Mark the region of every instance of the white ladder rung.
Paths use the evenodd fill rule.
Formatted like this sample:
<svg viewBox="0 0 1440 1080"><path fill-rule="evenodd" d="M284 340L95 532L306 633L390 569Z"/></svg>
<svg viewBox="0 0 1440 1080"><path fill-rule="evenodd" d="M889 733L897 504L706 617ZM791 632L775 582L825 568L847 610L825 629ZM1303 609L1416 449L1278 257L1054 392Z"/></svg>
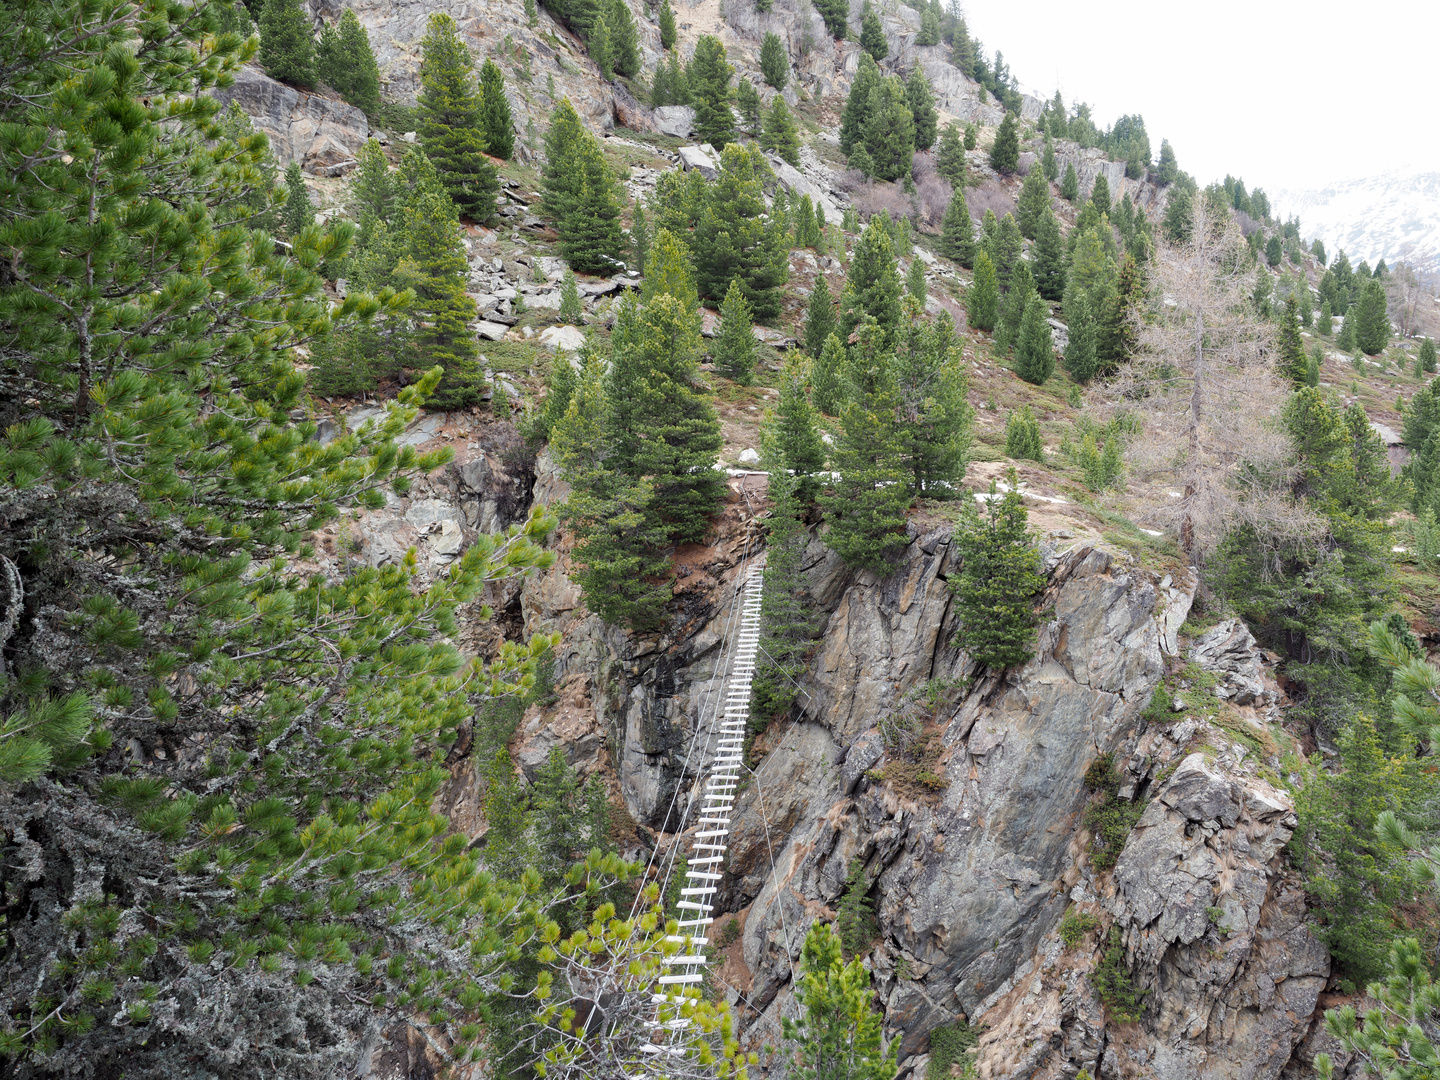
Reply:
<svg viewBox="0 0 1440 1080"><path fill-rule="evenodd" d="M670 975L660 976L657 983L664 985L683 984L693 984L702 982L704 978L703 974L696 973L694 974Z"/></svg>
<svg viewBox="0 0 1440 1080"><path fill-rule="evenodd" d="M708 958L700 954L686 955L663 958L663 963L674 966L677 965L703 965L708 963Z"/></svg>

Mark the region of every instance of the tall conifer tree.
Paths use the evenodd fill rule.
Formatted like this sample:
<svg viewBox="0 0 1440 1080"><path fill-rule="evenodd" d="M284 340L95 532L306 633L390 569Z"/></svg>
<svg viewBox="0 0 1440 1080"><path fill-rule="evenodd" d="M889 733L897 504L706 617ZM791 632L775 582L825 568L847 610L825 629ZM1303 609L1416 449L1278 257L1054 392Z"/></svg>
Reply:
<svg viewBox="0 0 1440 1080"><path fill-rule="evenodd" d="M990 161L992 168L1003 175L1011 175L1018 169L1019 155L1019 146L1018 127L1014 114L1007 112L998 130L990 152Z"/></svg>
<svg viewBox="0 0 1440 1080"><path fill-rule="evenodd" d="M452 199L474 221L484 221L494 215L499 188L498 173L486 156L487 145L481 95L474 79L473 61L453 19L445 13L431 14L422 43L421 90L417 100L422 144Z"/></svg>
<svg viewBox="0 0 1440 1080"><path fill-rule="evenodd" d="M773 319L781 310L781 291L789 275L789 246L784 223L767 217L763 193L763 178L770 172L761 152L733 143L722 152L720 173L707 192L706 204L696 225L692 241L697 283L701 296L718 301L728 292L732 279L737 281L757 320Z"/></svg>
<svg viewBox="0 0 1440 1080"><path fill-rule="evenodd" d="M823 275L817 275L812 287L810 298L807 305L807 312L804 330L804 339L806 351L812 358L818 358L826 340L834 330L835 324L834 301L827 282Z"/></svg>
<svg viewBox="0 0 1440 1080"><path fill-rule="evenodd" d="M260 61L267 74L279 81L305 87L313 86L316 80L316 65L315 44L309 20L300 0L268 0L259 18L260 40Z"/></svg>
<svg viewBox="0 0 1440 1080"><path fill-rule="evenodd" d="M514 138L514 125L511 110L505 94L503 73L492 59L487 58L481 69L480 86L483 98L483 114L488 153L495 157L508 160L513 156Z"/></svg>
<svg viewBox="0 0 1440 1080"><path fill-rule="evenodd" d="M695 128L700 140L709 143L721 152L735 139L734 117L731 110L729 84L734 69L727 61L725 48L718 38L708 34L701 36L697 43L687 73L691 103L695 110Z"/></svg>
<svg viewBox="0 0 1440 1080"><path fill-rule="evenodd" d="M853 251L842 298L837 327L841 338L846 340L867 317L877 322L881 335L880 347L887 351L892 350L900 329L902 316L901 297L902 289L890 236L879 218L872 218Z"/></svg>
<svg viewBox="0 0 1440 1080"><path fill-rule="evenodd" d="M830 527L825 540L849 566L883 575L890 570L890 561L905 544L905 513L911 498L909 479L903 468L904 442L897 417L901 402L894 374L894 357L884 348L885 332L870 319L857 327L857 344L849 350L846 375L848 397L841 409L841 428L831 455L839 478L820 500Z"/></svg>
<svg viewBox="0 0 1440 1080"><path fill-rule="evenodd" d="M938 118L932 88L918 63L905 82L906 102L912 114L914 125L914 147L922 151L929 150L936 142Z"/></svg>
<svg viewBox="0 0 1440 1080"><path fill-rule="evenodd" d="M436 407L454 410L479 403L484 387L474 333L469 326L477 317L475 302L466 291L468 263L454 206L444 195L424 192L407 205L403 217L403 233L408 242L406 254L395 269L396 283L415 290L413 343L418 367L441 366L445 372L430 403Z"/></svg>

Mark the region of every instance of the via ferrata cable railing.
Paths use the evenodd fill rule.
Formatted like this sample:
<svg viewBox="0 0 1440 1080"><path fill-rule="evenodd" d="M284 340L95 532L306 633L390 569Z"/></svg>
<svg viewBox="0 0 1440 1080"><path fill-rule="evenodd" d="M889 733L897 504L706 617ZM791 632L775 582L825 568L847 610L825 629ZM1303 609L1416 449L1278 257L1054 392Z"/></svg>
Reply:
<svg viewBox="0 0 1440 1080"><path fill-rule="evenodd" d="M685 1005L699 998L706 968L709 929L713 923L714 897L723 876L731 819L744 765L744 747L749 720L751 689L760 638L763 569L756 568L746 577L739 625L715 735L714 755L704 776L695 825L692 854L686 864L684 885L679 889L677 934L666 937L668 943L681 946L676 954L665 958L666 974L659 976L652 1002L657 1008L656 1028L651 1041L642 1048L648 1053L660 1055L684 1051L662 1045L666 1032L679 1032L691 1023L681 1013Z"/></svg>

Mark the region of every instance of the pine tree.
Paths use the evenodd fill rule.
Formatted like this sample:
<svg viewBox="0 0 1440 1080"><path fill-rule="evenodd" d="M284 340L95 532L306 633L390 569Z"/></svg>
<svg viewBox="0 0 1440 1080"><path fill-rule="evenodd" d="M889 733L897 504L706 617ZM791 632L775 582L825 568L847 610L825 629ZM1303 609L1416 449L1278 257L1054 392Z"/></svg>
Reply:
<svg viewBox="0 0 1440 1080"><path fill-rule="evenodd" d="M777 462L771 466L767 492L772 508L766 523L766 567L762 584L760 650L753 678L750 727L755 732L763 731L772 719L788 711L796 696L795 684L806 668L806 657L815 636L818 622L814 604L809 596L802 571L803 557L811 535L803 523L804 501L797 493L801 478L791 475L787 467ZM804 400L802 382L799 399ZM782 404L786 394L782 384Z"/></svg>
<svg viewBox="0 0 1440 1080"><path fill-rule="evenodd" d="M1317 332L1323 336L1328 337L1333 333L1334 316L1329 301L1325 300L1322 304L1316 323Z"/></svg>
<svg viewBox="0 0 1440 1080"><path fill-rule="evenodd" d="M940 14L932 7L926 7L921 14L921 27L916 39L916 44L920 46L934 46L939 44L942 32Z"/></svg>
<svg viewBox="0 0 1440 1080"><path fill-rule="evenodd" d="M284 235L292 239L298 237L303 229L314 223L314 208L305 185L299 163L291 162L286 169L284 178L287 195L283 213Z"/></svg>
<svg viewBox="0 0 1440 1080"><path fill-rule="evenodd" d="M715 369L739 385L748 385L753 381L756 358L756 343L752 328L751 311L737 280L732 280L720 309L720 320L712 349Z"/></svg>
<svg viewBox="0 0 1440 1080"><path fill-rule="evenodd" d="M477 317L475 302L465 290L469 267L453 203L439 193L424 193L407 204L403 217L404 234L408 241L407 253L394 270L396 283L415 290L413 343L418 367L440 366L445 372L429 404L442 410L463 408L479 403L484 387L475 338L469 326Z"/></svg>
<svg viewBox="0 0 1440 1080"><path fill-rule="evenodd" d="M734 70L727 61L725 48L718 39L711 35L702 35L696 45L687 73L691 102L695 110L695 127L699 139L710 144L720 151L735 140L734 117L730 107L729 83Z"/></svg>
<svg viewBox="0 0 1440 1080"><path fill-rule="evenodd" d="M878 324L881 334L881 349L891 351L898 336L902 317L901 299L901 284L889 234L878 218L872 218L853 250L836 327L842 340L846 340L867 317Z"/></svg>
<svg viewBox="0 0 1440 1080"><path fill-rule="evenodd" d="M563 98L554 110L545 139L546 162L541 176L546 189L544 208L556 221L560 250L574 270L592 273L613 270L623 254L619 184L594 137L584 127L568 98Z"/></svg>
<svg viewBox="0 0 1440 1080"><path fill-rule="evenodd" d="M1035 240L1031 250L1031 268L1037 291L1046 301L1058 301L1063 298L1067 281L1067 258L1058 220L1053 211L1047 207L1040 219Z"/></svg>
<svg viewBox="0 0 1440 1080"><path fill-rule="evenodd" d="M346 101L372 114L379 108L379 70L365 30L352 10L345 9L336 25L327 25L322 31L316 54L316 69L319 80L339 92Z"/></svg>
<svg viewBox="0 0 1440 1080"><path fill-rule="evenodd" d="M701 540L717 509L725 478L712 467L722 444L719 422L709 395L700 382L698 366L700 344L698 312L681 300L662 292L653 296L643 307L630 300L621 305L612 339L612 359L608 390L610 412L608 424L615 440L617 466L638 482L643 479L654 487L649 510L674 544Z"/></svg>
<svg viewBox="0 0 1440 1080"><path fill-rule="evenodd" d="M764 128L760 141L762 148L774 153L793 166L800 166L798 131L792 115L783 97L777 94L774 98L765 119Z"/></svg>
<svg viewBox="0 0 1440 1080"><path fill-rule="evenodd" d="M309 20L299 0L267 0L259 19L260 39L259 59L266 73L276 80L304 87L313 86L316 80L315 44Z"/></svg>
<svg viewBox="0 0 1440 1080"><path fill-rule="evenodd" d="M1007 457L1018 460L1026 459L1044 463L1043 443L1039 424L1032 407L1026 404L1013 411L1007 420L1005 436L1005 453Z"/></svg>
<svg viewBox="0 0 1440 1080"><path fill-rule="evenodd" d="M608 83L615 78L614 55L611 45L611 35L606 15L602 14L596 16L591 25L586 41L587 51L592 61L598 69L602 80Z"/></svg>
<svg viewBox="0 0 1440 1080"><path fill-rule="evenodd" d="M638 30L625 0L610 0L605 12L605 20L610 37L609 44L611 64L616 74L631 78L640 72L641 64L638 36Z"/></svg>
<svg viewBox="0 0 1440 1080"><path fill-rule="evenodd" d="M1100 303L1096 320L1096 359L1098 371L1107 374L1113 373L1134 355L1146 302L1144 277L1135 258L1127 256L1120 268L1113 289L1105 289L1089 294L1086 299Z"/></svg>
<svg viewBox="0 0 1440 1080"><path fill-rule="evenodd" d="M637 202L633 208L630 235L635 252L635 269L644 276L651 241L649 225L643 205Z"/></svg>
<svg viewBox="0 0 1440 1080"><path fill-rule="evenodd" d="M675 47L676 39L676 23L673 9L669 0L663 0L659 13L658 19L661 47L662 51L669 53Z"/></svg>
<svg viewBox="0 0 1440 1080"><path fill-rule="evenodd" d="M798 1021L782 1018L783 1037L793 1046L798 1062L798 1075L807 1078L845 1078L849 1080L892 1080L897 1071L898 1042L889 1055L882 1048L882 1017L874 1008L871 976L859 957L845 965L841 939L830 925L816 921L806 935L801 958L801 975L795 996L805 1015Z"/></svg>
<svg viewBox="0 0 1440 1080"><path fill-rule="evenodd" d="M580 298L576 279L573 272L567 268L563 279L559 309L559 319L563 322L578 326L583 324L583 308ZM557 364L565 362L561 360L556 360Z"/></svg>
<svg viewBox="0 0 1440 1080"><path fill-rule="evenodd" d="M1437 352L1434 339L1427 337L1421 340L1417 356L1423 372L1430 374L1436 373L1437 367Z"/></svg>
<svg viewBox="0 0 1440 1080"><path fill-rule="evenodd" d="M877 62L884 59L889 53L888 42L878 15L875 13L868 0L863 5L861 21L862 26L860 40L861 48Z"/></svg>
<svg viewBox="0 0 1440 1080"><path fill-rule="evenodd" d="M938 246L941 253L967 268L974 266L975 253L974 227L962 190L957 190L951 197L942 222L942 231Z"/></svg>
<svg viewBox="0 0 1440 1080"><path fill-rule="evenodd" d="M1050 182L1055 182L1059 177L1060 173L1052 138L1047 134L1045 138L1044 151L1042 156L1041 167L1045 179Z"/></svg>
<svg viewBox="0 0 1440 1080"><path fill-rule="evenodd" d="M762 104L758 92L747 77L742 77L738 82L736 90L736 105L743 129L753 137L759 136L761 129Z"/></svg>
<svg viewBox="0 0 1440 1080"><path fill-rule="evenodd" d="M907 295L917 301L923 311L927 295L925 268L924 263L918 258L912 258L907 272L906 283L906 289Z"/></svg>
<svg viewBox="0 0 1440 1080"><path fill-rule="evenodd" d="M1374 356L1382 352L1388 343L1391 329L1385 293L1383 284L1372 277L1366 281L1360 291L1359 299L1353 307L1355 345L1368 355ZM1347 318L1346 327L1350 325L1351 319Z"/></svg>
<svg viewBox="0 0 1440 1080"><path fill-rule="evenodd" d="M1025 663L1033 656L1037 621L1033 603L1045 584L1036 543L1027 530L1028 517L1018 490L1018 479L1013 467L1007 477L1007 491L1001 496L992 480L983 516L973 500L965 500L954 540L961 570L950 579L960 626L952 642L980 666L997 669Z"/></svg>
<svg viewBox="0 0 1440 1080"><path fill-rule="evenodd" d="M1043 385L1054 371L1054 354L1051 331L1048 321L1048 308L1037 295L1032 295L1026 304L1020 327L1016 348L1016 360L1015 369L1022 379L1036 385Z"/></svg>
<svg viewBox="0 0 1440 1080"><path fill-rule="evenodd" d="M1108 215L1111 210L1111 198L1108 181L1105 173L1101 172L1096 177L1091 190L1090 202L1101 215Z"/></svg>
<svg viewBox="0 0 1440 1080"><path fill-rule="evenodd" d="M933 91L918 63L905 83L906 102L912 114L915 130L913 147L922 151L929 150L936 142L938 118Z"/></svg>
<svg viewBox="0 0 1440 1080"><path fill-rule="evenodd" d="M498 172L488 159L482 98L474 80L473 61L453 19L447 14L435 14L430 17L422 43L421 90L417 100L421 144L457 206L474 221L484 221L494 215L499 188Z"/></svg>
<svg viewBox="0 0 1440 1080"><path fill-rule="evenodd" d="M987 252L981 250L976 257L972 284L966 293L967 321L972 328L988 332L993 331L998 315L999 292L994 265Z"/></svg>
<svg viewBox="0 0 1440 1080"><path fill-rule="evenodd" d="M1050 196L1049 185L1042 171L1038 168L1032 167L1023 182L1017 204L1017 222L1022 236L1030 240L1036 240L1041 218L1050 208Z"/></svg>
<svg viewBox="0 0 1440 1080"><path fill-rule="evenodd" d="M1081 291L1067 312L1069 336L1064 356L1065 366L1073 380L1082 385L1089 382L1097 373L1096 338L1095 320L1086 295Z"/></svg>
<svg viewBox="0 0 1440 1080"><path fill-rule="evenodd" d="M778 35L771 31L764 36L760 57L761 70L766 83L777 90L783 90L789 79L789 62L787 53Z"/></svg>
<svg viewBox="0 0 1440 1080"><path fill-rule="evenodd" d="M663 552L667 532L651 512L653 489L647 479L636 480L619 465L604 358L597 352L588 352L566 413L552 426L549 449L573 490L563 509L564 519L574 534L572 579L580 588L587 607L609 624L625 623L636 629L657 626L669 595L669 563Z"/></svg>
<svg viewBox="0 0 1440 1080"><path fill-rule="evenodd" d="M527 26L533 29L538 24L538 11L536 0L524 0L523 9Z"/></svg>
<svg viewBox="0 0 1440 1080"><path fill-rule="evenodd" d="M1071 317L1073 297L1083 293L1091 311L1097 318L1108 309L1110 297L1114 294L1119 272L1106 251L1098 229L1085 229L1078 237L1071 257L1064 303L1067 319Z"/></svg>
<svg viewBox="0 0 1440 1080"><path fill-rule="evenodd" d="M852 156L856 148L863 145L871 92L881 81L881 76L877 65L867 52L859 56L857 71L842 111L839 133L840 150L848 157Z"/></svg>
<svg viewBox="0 0 1440 1080"><path fill-rule="evenodd" d="M564 352L557 352L551 360L545 383L546 390L544 398L539 407L533 411L526 426L526 437L533 445L550 441L554 427L563 419L577 391L579 379L575 364ZM589 340L577 360L582 370L592 354Z"/></svg>
<svg viewBox="0 0 1440 1080"><path fill-rule="evenodd" d="M378 566L344 556L318 574L309 546L326 526L375 509L450 458L395 442L439 376L425 374L364 431L321 444L297 355L376 317L402 317L401 297L328 293L315 267L345 261L354 230L344 222L302 230L286 255L250 230L250 195L274 196L260 138L229 138L212 88L236 75L251 50L209 5L16 5L0 8L6 67L0 98L10 146L53 149L6 156L6 272L0 285L6 378L30 389L9 403L4 451L8 518L0 548L16 557L26 603L54 618L6 629L0 756L8 888L19 838L44 836L43 855L27 862L25 888L46 902L5 906L5 978L0 980L7 1071L54 1075L240 1076L270 1061L288 1076L316 1076L366 1057L365 1035L400 997L441 971L487 987L509 965L470 947L473 933L511 939L513 889L476 873L476 856L436 812L442 762L484 699L533 678L543 639L502 647L483 680L455 647L458 608L552 559L537 546L551 527L542 513L506 536L481 537L432 582L409 560ZM479 1054L480 1002L440 979L426 991L451 1023L456 1055ZM179 746L204 746L205 761L180 760ZM171 1026L165 1012L176 1002L186 1020ZM47 243L14 242L40 228ZM538 896L542 921L557 909ZM614 881L614 859L595 878Z"/></svg>
<svg viewBox="0 0 1440 1080"><path fill-rule="evenodd" d="M765 441L767 459L772 472L778 468L794 478L793 497L804 503L812 503L818 496L821 484L820 474L825 464L825 448L820 436L815 410L806 395L806 370L803 360L793 356L782 374L779 399L774 415L767 422Z"/></svg>
<svg viewBox="0 0 1440 1080"><path fill-rule="evenodd" d="M906 101L905 88L897 78L880 79L870 93L864 124L863 143L869 161L868 174L882 180L896 180L910 175L915 144L915 122Z"/></svg>
<svg viewBox="0 0 1440 1080"><path fill-rule="evenodd" d="M1032 276L1026 263L1022 262L1017 265L1008 288L1002 295L994 335L994 346L997 351L1008 352L1013 349L1018 340L1021 324L1028 302L1036 293Z"/></svg>
<svg viewBox="0 0 1440 1080"><path fill-rule="evenodd" d="M968 384L963 357L956 341L953 324L947 312L928 325L921 318L921 305L911 297L905 301L906 327L893 364L899 403L901 462L908 476L911 495L946 498L964 475L971 438L973 414L967 401Z"/></svg>
<svg viewBox="0 0 1440 1080"><path fill-rule="evenodd" d="M1006 176L1012 175L1018 168L1019 156L1018 126L1014 114L1007 112L998 130L990 152L990 164L995 171Z"/></svg>
<svg viewBox="0 0 1440 1080"><path fill-rule="evenodd" d="M509 104L505 95L503 74L493 60L487 58L480 71L480 85L483 101L482 113L486 135L487 152L495 157L507 160L513 157L514 139L514 124Z"/></svg>
<svg viewBox="0 0 1440 1080"><path fill-rule="evenodd" d="M1174 183L1179 177L1179 169L1173 149L1167 140L1162 140L1157 169L1157 182L1162 186L1168 186Z"/></svg>
<svg viewBox="0 0 1440 1080"><path fill-rule="evenodd" d="M804 332L805 351L813 358L818 359L826 341L835 328L834 300L824 275L817 275L812 288L807 310Z"/></svg>
<svg viewBox="0 0 1440 1080"><path fill-rule="evenodd" d="M816 409L823 414L833 416L839 415L845 398L844 375L846 360L846 349L836 334L831 333L826 339L814 363L811 375L812 397Z"/></svg>
<svg viewBox="0 0 1440 1080"><path fill-rule="evenodd" d="M1277 344L1277 362L1280 374L1296 388L1306 385L1308 380L1308 360L1305 354L1295 299L1291 297L1286 300L1278 319Z"/></svg>
<svg viewBox="0 0 1440 1080"><path fill-rule="evenodd" d="M668 229L661 227L655 237L641 294L641 303L647 306L656 295L665 293L681 301L689 311L698 313L699 302L688 247Z"/></svg>
<svg viewBox="0 0 1440 1080"><path fill-rule="evenodd" d="M1336 337L1336 347L1342 352L1351 352L1357 348L1355 318L1356 306L1352 306L1345 311L1340 331Z"/></svg>
<svg viewBox="0 0 1440 1080"><path fill-rule="evenodd" d="M941 134L936 153L936 170L949 181L956 190L965 187L967 166L962 138L958 126L952 121Z"/></svg>
<svg viewBox="0 0 1440 1080"><path fill-rule="evenodd" d="M821 15L827 30L835 40L844 40L848 30L848 17L849 9L848 0L815 0L814 5L817 12Z"/></svg>
<svg viewBox="0 0 1440 1080"><path fill-rule="evenodd" d="M1079 198L1079 181L1073 162L1067 162L1061 185L1061 193L1062 197L1073 204Z"/></svg>
<svg viewBox="0 0 1440 1080"><path fill-rule="evenodd" d="M971 151L976 149L978 142L978 128L974 122L969 122L964 129L963 148L967 151Z"/></svg>
<svg viewBox="0 0 1440 1080"><path fill-rule="evenodd" d="M830 528L825 540L848 566L883 575L890 569L890 560L905 544L905 514L912 495L901 465L904 442L897 418L900 400L894 374L894 356L884 349L884 331L870 319L857 328L857 344L848 351L845 379L848 395L840 410L841 430L833 446L832 461L840 479L820 498Z"/></svg>
<svg viewBox="0 0 1440 1080"><path fill-rule="evenodd" d="M770 320L780 313L783 287L789 275L789 247L784 222L767 219L762 186L769 169L760 151L732 143L722 152L719 176L708 188L708 199L691 238L699 295L718 302L723 299L735 279L758 321Z"/></svg>
<svg viewBox="0 0 1440 1080"><path fill-rule="evenodd" d="M1272 268L1279 266L1283 257L1283 247L1278 233L1271 235L1265 247L1266 264Z"/></svg>
<svg viewBox="0 0 1440 1080"><path fill-rule="evenodd" d="M982 243L990 257L996 273L998 283L1002 290L1008 290L1015 268L1020 264L1023 247L1023 241L1017 225L1012 215L1008 213L996 222L992 213L987 210L987 217L984 223Z"/></svg>

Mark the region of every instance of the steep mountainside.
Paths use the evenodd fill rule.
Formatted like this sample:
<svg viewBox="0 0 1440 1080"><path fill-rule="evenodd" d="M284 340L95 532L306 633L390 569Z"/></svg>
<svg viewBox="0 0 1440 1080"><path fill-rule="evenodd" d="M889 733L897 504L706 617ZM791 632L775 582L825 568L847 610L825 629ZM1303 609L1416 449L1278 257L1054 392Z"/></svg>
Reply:
<svg viewBox="0 0 1440 1080"><path fill-rule="evenodd" d="M1421 270L1440 272L1440 171L1405 170L1330 184L1318 189L1276 191L1274 198L1279 214L1299 216L1303 234L1320 238L1329 253L1344 249L1353 263L1363 259L1373 266L1382 259L1392 265L1402 260Z"/></svg>

